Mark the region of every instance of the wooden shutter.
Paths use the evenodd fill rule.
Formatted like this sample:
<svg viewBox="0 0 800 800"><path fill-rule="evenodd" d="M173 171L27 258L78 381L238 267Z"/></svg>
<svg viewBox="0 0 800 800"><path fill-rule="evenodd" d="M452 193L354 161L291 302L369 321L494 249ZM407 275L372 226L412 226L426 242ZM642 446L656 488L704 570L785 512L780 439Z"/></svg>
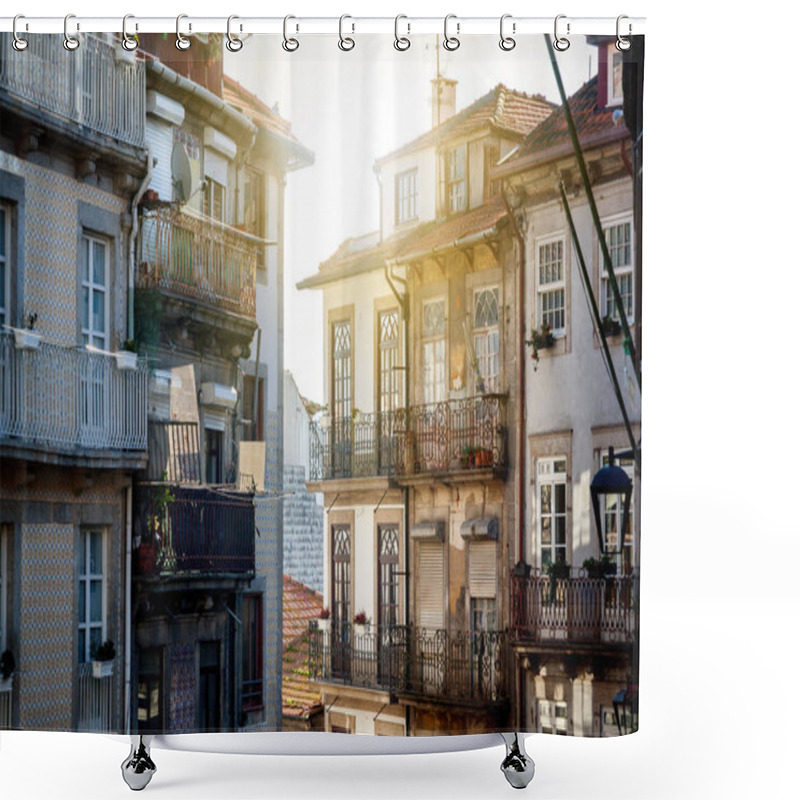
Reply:
<svg viewBox="0 0 800 800"><path fill-rule="evenodd" d="M436 542L419 542L418 547L417 592L417 625L428 630L444 629L443 586L444 571L443 566L443 544Z"/></svg>
<svg viewBox="0 0 800 800"><path fill-rule="evenodd" d="M471 598L494 598L496 594L496 544L494 540L486 541L472 541L469 545L469 590Z"/></svg>

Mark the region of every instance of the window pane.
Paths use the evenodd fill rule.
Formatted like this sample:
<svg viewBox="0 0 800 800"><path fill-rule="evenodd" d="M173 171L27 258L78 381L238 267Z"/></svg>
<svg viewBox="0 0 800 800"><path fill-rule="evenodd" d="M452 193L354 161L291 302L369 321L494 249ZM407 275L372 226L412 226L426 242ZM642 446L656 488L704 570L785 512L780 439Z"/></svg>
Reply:
<svg viewBox="0 0 800 800"><path fill-rule="evenodd" d="M83 282L89 282L89 241L85 238L81 238L81 260L82 278Z"/></svg>
<svg viewBox="0 0 800 800"><path fill-rule="evenodd" d="M86 601L85 582L81 581L79 587L79 621L83 623L87 621L86 614Z"/></svg>
<svg viewBox="0 0 800 800"><path fill-rule="evenodd" d="M94 283L101 286L105 286L105 244L95 241L92 245L93 252L92 256L93 264L93 279Z"/></svg>
<svg viewBox="0 0 800 800"><path fill-rule="evenodd" d="M95 332L105 332L105 295L103 292L95 290L93 293L93 308L92 327Z"/></svg>
<svg viewBox="0 0 800 800"><path fill-rule="evenodd" d="M90 532L90 572L93 574L102 574L102 535L98 532Z"/></svg>
<svg viewBox="0 0 800 800"><path fill-rule="evenodd" d="M90 656L95 653L102 643L102 629L98 627L93 627L90 632Z"/></svg>
<svg viewBox="0 0 800 800"><path fill-rule="evenodd" d="M4 208L0 208L0 258L4 258L6 255L6 213Z"/></svg>
<svg viewBox="0 0 800 800"><path fill-rule="evenodd" d="M86 635L84 630L79 630L78 657L80 662L84 662L86 659Z"/></svg>
<svg viewBox="0 0 800 800"><path fill-rule="evenodd" d="M84 287L82 294L82 326L84 329L88 329L90 325L89 314L89 290Z"/></svg>
<svg viewBox="0 0 800 800"><path fill-rule="evenodd" d="M92 581L90 584L90 599L91 621L94 622L102 622L102 581Z"/></svg>

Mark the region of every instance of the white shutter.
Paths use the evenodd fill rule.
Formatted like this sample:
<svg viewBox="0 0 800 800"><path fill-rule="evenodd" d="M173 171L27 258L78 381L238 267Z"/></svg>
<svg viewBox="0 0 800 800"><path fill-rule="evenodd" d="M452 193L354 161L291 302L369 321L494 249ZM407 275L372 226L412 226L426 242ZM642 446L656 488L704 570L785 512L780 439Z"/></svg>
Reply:
<svg viewBox="0 0 800 800"><path fill-rule="evenodd" d="M444 629L443 588L444 584L443 553L443 544L436 542L418 542L417 594L417 623L418 627L430 630Z"/></svg>
<svg viewBox="0 0 800 800"><path fill-rule="evenodd" d="M171 161L173 142L172 125L158 120L150 115L147 119L146 132L146 141L151 148L153 157L157 160L149 186L158 193L160 200L169 202L173 200L172 185Z"/></svg>
<svg viewBox="0 0 800 800"><path fill-rule="evenodd" d="M492 540L486 541L472 541L469 545L469 590L471 598L494 598L496 594L496 543Z"/></svg>

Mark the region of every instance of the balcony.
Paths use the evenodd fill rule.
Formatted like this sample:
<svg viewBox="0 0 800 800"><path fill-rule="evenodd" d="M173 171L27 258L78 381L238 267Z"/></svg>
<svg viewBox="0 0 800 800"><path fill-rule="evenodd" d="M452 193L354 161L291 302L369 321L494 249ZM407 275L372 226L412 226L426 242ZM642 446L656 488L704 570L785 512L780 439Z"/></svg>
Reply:
<svg viewBox="0 0 800 800"><path fill-rule="evenodd" d="M101 460L111 457L132 459L143 462L147 445L147 365L140 359L134 369L120 369L113 355L77 347L62 347L43 341L37 342L37 347L19 348L12 332L0 332L0 442L3 446L46 451Z"/></svg>
<svg viewBox="0 0 800 800"><path fill-rule="evenodd" d="M0 34L0 89L25 102L32 119L46 124L63 122L65 130L79 125L81 136L96 132L128 145L141 148L145 147L145 69L144 60L122 56L121 48L92 35L81 34L81 47L75 52L66 51L58 35L27 35L28 47L23 53L13 50L11 33Z"/></svg>
<svg viewBox="0 0 800 800"><path fill-rule="evenodd" d="M352 624L339 625L330 630L321 630L313 620L310 624L309 673L312 680L384 691L394 694L471 706L484 706L504 703L507 699L506 674L506 634L502 632L457 632L418 630L411 626L393 626L362 631Z"/></svg>
<svg viewBox="0 0 800 800"><path fill-rule="evenodd" d="M172 205L161 205L145 210L142 221L139 266L136 285L138 290L155 290L175 298L205 305L215 310L220 310L243 316L255 322L256 308L256 272L259 249L264 244L261 239L204 216L191 214Z"/></svg>
<svg viewBox="0 0 800 800"><path fill-rule="evenodd" d="M76 731L81 732L113 732L113 710L115 705L113 694L113 675L107 677L97 678L93 676L92 662L79 664L77 670L77 682Z"/></svg>
<svg viewBox="0 0 800 800"><path fill-rule="evenodd" d="M135 531L143 541L137 552L135 571L139 577L156 579L175 578L251 577L255 569L255 508L252 494L219 488L180 486L149 486L138 486L135 515ZM170 496L160 507L159 499L167 489Z"/></svg>
<svg viewBox="0 0 800 800"><path fill-rule="evenodd" d="M511 595L511 635L516 642L532 642L565 646L580 644L626 645L634 640L636 621L635 608L638 598L638 580L636 575L602 578L590 578L582 574L583 570L573 570L569 577L552 577L535 570L529 577L512 576Z"/></svg>
<svg viewBox="0 0 800 800"><path fill-rule="evenodd" d="M348 478L386 476L409 481L415 477L458 472L468 479L475 470L505 470L507 463L506 396L486 395L466 399L419 406L378 414L359 414L353 419L324 418L321 423L312 423L310 441L310 481L322 481Z"/></svg>

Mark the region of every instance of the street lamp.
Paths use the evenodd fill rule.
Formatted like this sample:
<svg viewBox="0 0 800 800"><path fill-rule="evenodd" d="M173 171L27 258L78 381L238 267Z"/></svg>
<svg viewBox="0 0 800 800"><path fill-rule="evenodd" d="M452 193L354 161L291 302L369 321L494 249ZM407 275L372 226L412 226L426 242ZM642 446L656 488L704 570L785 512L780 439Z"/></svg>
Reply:
<svg viewBox="0 0 800 800"><path fill-rule="evenodd" d="M636 731L638 728L638 689L637 685L629 682L626 688L619 690L614 697L613 704L615 719L619 734L622 735Z"/></svg>
<svg viewBox="0 0 800 800"><path fill-rule="evenodd" d="M620 553L624 542L622 538L627 528L630 512L630 505L633 488L633 483L624 469L614 463L614 448L610 446L607 464L602 467L593 477L590 487L591 497L597 532L600 543L600 553L606 552L602 533L603 529L600 497L607 498L603 508L608 508L608 499L616 498L617 508L621 506L623 510L620 529Z"/></svg>

